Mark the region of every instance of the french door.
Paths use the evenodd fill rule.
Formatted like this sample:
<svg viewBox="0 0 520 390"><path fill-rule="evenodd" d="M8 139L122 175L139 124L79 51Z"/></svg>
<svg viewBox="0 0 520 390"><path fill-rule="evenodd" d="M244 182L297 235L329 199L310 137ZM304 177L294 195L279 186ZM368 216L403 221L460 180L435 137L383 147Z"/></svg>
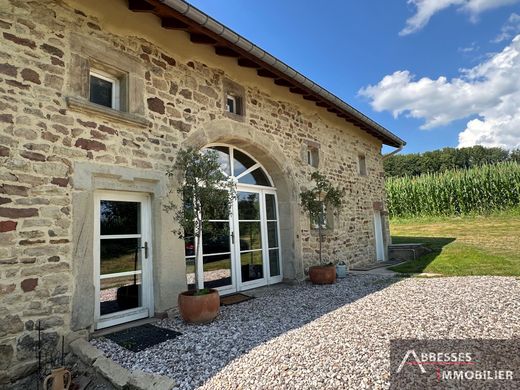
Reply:
<svg viewBox="0 0 520 390"><path fill-rule="evenodd" d="M94 245L94 281L96 292L96 304L95 308L96 330L122 323L152 316L153 312L151 219L149 195L119 192L100 192L95 194Z"/></svg>
<svg viewBox="0 0 520 390"><path fill-rule="evenodd" d="M234 229L234 246L236 257L238 290L244 290L278 282L282 279L280 263L280 256L278 218L276 195L275 191L240 185L238 189L233 215Z"/></svg>
<svg viewBox="0 0 520 390"><path fill-rule="evenodd" d="M199 269L204 271L199 273L199 285L209 288L216 288L223 294L232 293L266 285L281 282L282 278L278 213L276 191L271 188L259 188L259 186L239 184L237 188L237 197L232 206L232 212L228 219L211 219L204 227L200 238L202 242L202 252L196 260L194 251L197 239L189 238L186 242L186 253L188 276L188 284L193 288L195 282L194 265L197 260Z"/></svg>

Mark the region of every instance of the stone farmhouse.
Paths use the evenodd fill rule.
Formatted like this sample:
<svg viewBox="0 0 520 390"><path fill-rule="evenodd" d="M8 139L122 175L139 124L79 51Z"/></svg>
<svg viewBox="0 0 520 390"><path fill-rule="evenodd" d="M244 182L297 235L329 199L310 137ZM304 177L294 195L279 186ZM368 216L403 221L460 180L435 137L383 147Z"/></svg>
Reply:
<svg viewBox="0 0 520 390"><path fill-rule="evenodd" d="M389 236L384 187L382 145L403 148L404 141L273 56L182 0L50 0L44 1L0 0L0 385L35 371L34 349L38 320L46 343L57 343L61 336L86 335L99 329L147 317L162 316L176 306L178 293L194 282L193 266L196 262L204 267L203 282L225 294L289 280L303 280L309 266L317 263L318 238L315 227L299 206L299 193L310 185L310 174L317 169L346 190L345 206L338 216L328 215L323 251L327 262L346 261L355 266L386 260ZM180 240L173 233L172 216L162 209L179 183L170 182L165 173L175 160L178 150L187 146L218 151L224 172L236 178L238 194L230 219L211 221L218 238L203 238L203 253L195 259L191 239Z"/></svg>

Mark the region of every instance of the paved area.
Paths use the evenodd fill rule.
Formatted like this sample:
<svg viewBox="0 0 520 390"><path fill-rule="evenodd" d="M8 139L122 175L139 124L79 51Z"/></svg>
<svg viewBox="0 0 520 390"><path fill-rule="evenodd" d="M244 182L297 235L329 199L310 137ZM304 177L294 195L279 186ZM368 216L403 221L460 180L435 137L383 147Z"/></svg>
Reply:
<svg viewBox="0 0 520 390"><path fill-rule="evenodd" d="M180 389L324 389L387 389L389 384L389 340L399 338L478 338L499 339L520 337L520 283L518 279L506 277L401 278L387 275L362 274L351 275L332 286L315 286L308 284L274 289L271 293L243 303L223 308L220 317L212 324L201 326L187 326L178 318L163 320L159 325L182 332L182 336L138 353L129 352L106 340L93 341L105 354L129 369L140 369L173 377Z"/></svg>

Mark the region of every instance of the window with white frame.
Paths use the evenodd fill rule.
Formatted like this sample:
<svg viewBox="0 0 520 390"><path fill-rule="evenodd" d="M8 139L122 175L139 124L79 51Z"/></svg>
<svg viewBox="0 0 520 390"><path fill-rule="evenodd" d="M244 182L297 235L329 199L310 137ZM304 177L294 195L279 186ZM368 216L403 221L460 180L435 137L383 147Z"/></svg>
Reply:
<svg viewBox="0 0 520 390"><path fill-rule="evenodd" d="M239 98L235 96L227 94L226 99L226 111L233 114L240 115L241 115L240 111L239 110L240 105Z"/></svg>
<svg viewBox="0 0 520 390"><path fill-rule="evenodd" d="M359 175L364 176L368 175L367 174L366 159L365 155L361 154L359 155L358 156L358 171Z"/></svg>
<svg viewBox="0 0 520 390"><path fill-rule="evenodd" d="M319 152L318 148L310 145L309 146L308 144L306 153L307 163L311 166L317 168L318 168L319 164Z"/></svg>
<svg viewBox="0 0 520 390"><path fill-rule="evenodd" d="M245 121L246 107L245 88L239 84L226 78L223 81L223 101L224 115L228 118L239 121Z"/></svg>
<svg viewBox="0 0 520 390"><path fill-rule="evenodd" d="M105 72L94 69L91 68L89 78L89 98L90 102L117 110L120 110L121 105L120 98L120 81L117 77Z"/></svg>

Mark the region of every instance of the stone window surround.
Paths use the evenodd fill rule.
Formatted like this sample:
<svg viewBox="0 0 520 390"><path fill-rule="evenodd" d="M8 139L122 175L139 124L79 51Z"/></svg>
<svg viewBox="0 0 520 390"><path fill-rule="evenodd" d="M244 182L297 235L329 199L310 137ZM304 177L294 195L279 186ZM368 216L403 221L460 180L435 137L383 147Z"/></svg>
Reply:
<svg viewBox="0 0 520 390"><path fill-rule="evenodd" d="M223 83L223 88L224 92L222 98L224 111L224 115L229 118L237 121L244 122L246 115L246 97L245 88L239 84L229 79L224 78ZM234 97L237 107L236 106L237 113L231 113L226 110L227 102L227 98L229 95Z"/></svg>
<svg viewBox="0 0 520 390"><path fill-rule="evenodd" d="M74 167L72 203L73 227L73 272L75 286L72 307L71 330L76 331L83 329L94 330L94 312L95 298L93 252L94 242L93 228L94 220L94 193L101 190L135 192L147 193L151 195L151 206L153 247L153 289L155 312L150 314L160 314L176 306L177 294L187 288L185 275L177 271L184 268L184 243L173 235L174 226L173 220L163 209L163 199L168 199L170 195L168 179L163 172L86 162L75 162ZM182 256L174 255L182 252Z"/></svg>
<svg viewBox="0 0 520 390"><path fill-rule="evenodd" d="M70 40L71 50L71 63L68 69L69 75L68 95L66 99L68 107L73 110L81 111L140 127L147 127L149 122L145 117L144 91L145 87L143 77L146 69L134 58L97 39L86 39L82 36L73 33ZM98 70L109 74L120 80L120 109L118 110L96 104L89 101L90 69Z"/></svg>

